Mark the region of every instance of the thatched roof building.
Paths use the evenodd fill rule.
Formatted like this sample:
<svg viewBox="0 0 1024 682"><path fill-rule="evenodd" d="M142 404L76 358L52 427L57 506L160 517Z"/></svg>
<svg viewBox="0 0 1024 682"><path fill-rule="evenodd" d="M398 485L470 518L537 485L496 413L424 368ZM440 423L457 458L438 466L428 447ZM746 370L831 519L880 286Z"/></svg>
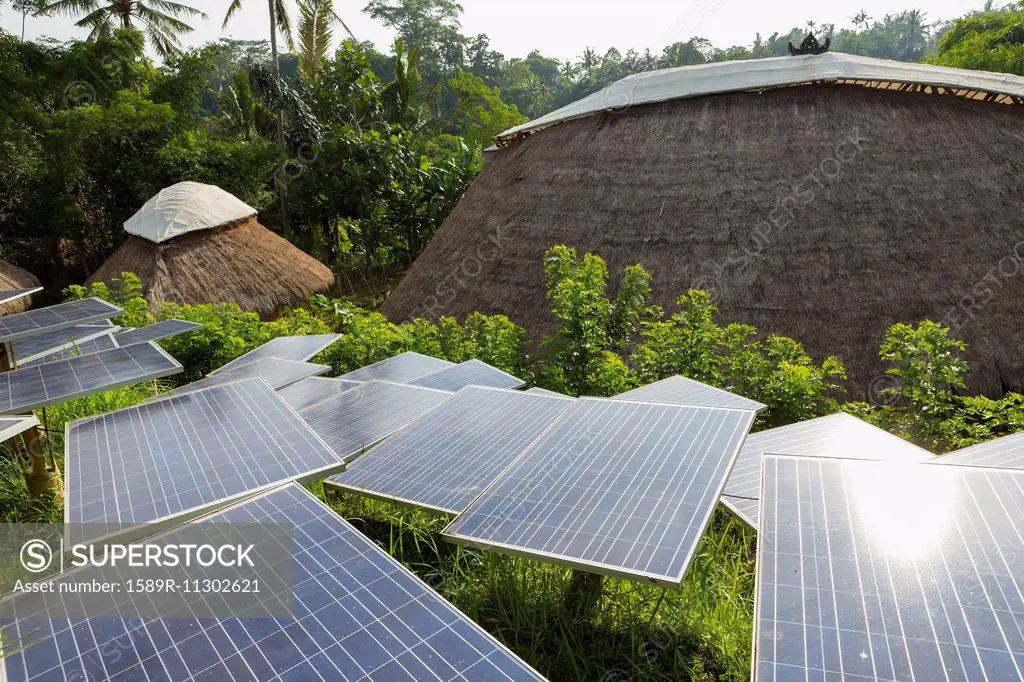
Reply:
<svg viewBox="0 0 1024 682"><path fill-rule="evenodd" d="M33 289L41 286L39 279L29 272L0 259L0 292L25 289ZM0 315L5 315L23 312L29 308L32 300L32 296L25 296L0 304Z"/></svg>
<svg viewBox="0 0 1024 682"><path fill-rule="evenodd" d="M709 289L726 321L741 321L801 340L814 355L841 354L851 372L852 396L861 398L882 373L877 352L887 327L899 321L942 320L970 343L973 388L990 392L1024 387L1024 152L1024 78L831 54L685 67L633 76L568 107L498 136L502 150L493 158L382 308L393 320L484 312L506 314L538 337L554 325L545 300L542 254L560 242L605 257L613 274L638 261L654 274L656 302L671 309L676 298L691 287Z"/></svg>
<svg viewBox="0 0 1024 682"><path fill-rule="evenodd" d="M92 276L88 282L112 281L128 270L141 278L147 301L155 308L166 302L185 304L236 303L243 309L268 317L283 307L298 304L311 295L328 289L335 281L330 269L257 222L255 209L215 186L184 182L162 190L124 225L130 237Z"/></svg>

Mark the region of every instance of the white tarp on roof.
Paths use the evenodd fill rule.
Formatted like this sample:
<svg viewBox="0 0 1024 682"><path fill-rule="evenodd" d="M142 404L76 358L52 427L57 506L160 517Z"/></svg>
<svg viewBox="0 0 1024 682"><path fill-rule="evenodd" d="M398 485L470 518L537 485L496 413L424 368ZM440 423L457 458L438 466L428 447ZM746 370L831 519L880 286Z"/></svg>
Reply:
<svg viewBox="0 0 1024 682"><path fill-rule="evenodd" d="M893 61L838 53L826 53L821 55L789 56L763 59L730 61L660 70L631 75L595 93L537 119L510 129L499 135L498 139L508 138L520 133L542 129L557 123L590 115L598 112L645 104L719 93L753 90L818 81L877 81L941 86L955 89L1024 97L1024 77L1013 75Z"/></svg>
<svg viewBox="0 0 1024 682"><path fill-rule="evenodd" d="M182 182L163 189L153 197L133 216L123 224L125 231L156 243L160 243L193 231L209 229L240 221L256 215L257 211L229 193L215 186L192 182Z"/></svg>

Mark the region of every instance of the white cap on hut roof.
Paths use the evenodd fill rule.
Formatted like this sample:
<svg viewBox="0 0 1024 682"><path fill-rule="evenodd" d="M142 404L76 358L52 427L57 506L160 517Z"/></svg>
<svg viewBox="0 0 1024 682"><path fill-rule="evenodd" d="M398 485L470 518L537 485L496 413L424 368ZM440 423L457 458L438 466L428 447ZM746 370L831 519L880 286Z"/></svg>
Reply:
<svg viewBox="0 0 1024 682"><path fill-rule="evenodd" d="M153 197L134 215L123 224L127 233L141 237L155 243L160 243L194 231L209 229L240 222L256 215L257 211L229 193L216 186L193 182L182 182L161 190Z"/></svg>
<svg viewBox="0 0 1024 682"><path fill-rule="evenodd" d="M591 95L527 123L509 129L497 136L498 141L508 140L519 134L536 131L566 121L584 117L603 111L624 109L633 106L720 93L746 91L816 82L850 83L872 87L897 89L905 84L938 87L972 99L980 99L991 95L999 102L1011 102L1024 97L1024 77L1005 74L879 59L840 53L818 54L747 60L737 60L665 69L630 75Z"/></svg>

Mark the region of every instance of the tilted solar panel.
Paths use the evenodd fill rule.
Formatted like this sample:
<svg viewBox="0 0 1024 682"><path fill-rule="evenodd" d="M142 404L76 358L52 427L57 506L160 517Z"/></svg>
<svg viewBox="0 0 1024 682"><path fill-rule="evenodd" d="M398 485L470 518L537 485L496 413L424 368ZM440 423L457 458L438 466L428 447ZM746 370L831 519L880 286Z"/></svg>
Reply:
<svg viewBox="0 0 1024 682"><path fill-rule="evenodd" d="M677 375L616 395L614 399L687 405L757 410L765 409L766 405L731 392L685 377Z"/></svg>
<svg viewBox="0 0 1024 682"><path fill-rule="evenodd" d="M35 287L33 288L25 288L9 290L4 290L0 291L0 305L26 297L42 291L43 287Z"/></svg>
<svg viewBox="0 0 1024 682"><path fill-rule="evenodd" d="M361 368L340 376L338 378L357 381L370 381L376 379L402 383L424 376L455 365L451 362L413 352L406 352L401 354Z"/></svg>
<svg viewBox="0 0 1024 682"><path fill-rule="evenodd" d="M182 366L165 352L154 344L141 344L127 348L119 348L89 355L32 366L0 374L0 414L18 414L79 398L150 380L162 378L182 371Z"/></svg>
<svg viewBox="0 0 1024 682"><path fill-rule="evenodd" d="M441 405L358 459L343 472L325 481L325 486L357 492L452 514L460 513L534 440L574 403L572 399L529 394L518 391L471 386L463 389Z"/></svg>
<svg viewBox="0 0 1024 682"><path fill-rule="evenodd" d="M111 350L119 347L112 333L106 333L91 339L80 343L50 355L28 362L19 362L19 367L32 366L96 353L107 350Z"/></svg>
<svg viewBox="0 0 1024 682"><path fill-rule="evenodd" d="M172 319L158 322L144 327L122 332L116 334L117 343L122 347L150 341L156 341L184 334L202 328L202 324L181 320Z"/></svg>
<svg viewBox="0 0 1024 682"><path fill-rule="evenodd" d="M121 314L124 310L96 297L68 302L49 307L31 310L21 313L0 317L0 341L15 341L41 333L56 331L69 327L112 318Z"/></svg>
<svg viewBox="0 0 1024 682"><path fill-rule="evenodd" d="M717 502L727 474L756 413L749 411L582 398L539 438L443 532L445 537L458 543L539 559L591 572L678 587Z"/></svg>
<svg viewBox="0 0 1024 682"><path fill-rule="evenodd" d="M1024 598L1024 562L1020 561L1024 520L1024 472L982 468L765 455L757 566L754 679L758 682L853 680L1020 680L1024 675Z"/></svg>
<svg viewBox="0 0 1024 682"><path fill-rule="evenodd" d="M228 371L209 375L204 378L161 394L155 398L157 400L256 377L263 378L274 390L286 387L307 377L324 374L330 370L329 366L270 357L263 357L241 366L237 366Z"/></svg>
<svg viewBox="0 0 1024 682"><path fill-rule="evenodd" d="M252 682L303 682L307 680L379 680L388 682L442 680L473 682L543 682L542 677L348 523L296 484L275 489L204 519L214 523L251 524L294 524L294 618L290 619L43 619L19 619L6 633L14 637L49 635L37 644L2 659L6 682L97 681L246 680ZM173 545L173 531L163 541Z"/></svg>
<svg viewBox="0 0 1024 682"><path fill-rule="evenodd" d="M35 416L20 416L18 417L0 417L0 444L12 438L37 425L37 421Z"/></svg>
<svg viewBox="0 0 1024 682"><path fill-rule="evenodd" d="M1024 432L1000 438L952 452L932 460L933 464L946 464L1017 469L1024 469Z"/></svg>
<svg viewBox="0 0 1024 682"><path fill-rule="evenodd" d="M290 336L275 338L212 372L211 375L233 370L257 360L271 357L298 362L306 362L321 352L341 338L340 334Z"/></svg>
<svg viewBox="0 0 1024 682"><path fill-rule="evenodd" d="M77 352L84 344L99 337L112 335L118 328L112 325L77 325L55 331L41 333L13 343L13 354L19 367L28 366L55 357L64 357L64 351L69 351L67 358L81 353Z"/></svg>
<svg viewBox="0 0 1024 682"><path fill-rule="evenodd" d="M518 389L525 385L524 381L512 375L476 359L471 359L464 362L416 379L410 380L408 384L451 391L455 391L471 385L510 389Z"/></svg>
<svg viewBox="0 0 1024 682"><path fill-rule="evenodd" d="M265 488L293 480L303 481L340 471L342 463L263 379L254 378L113 412L68 424L66 439L66 520L70 523L108 523L135 524L162 521L183 521Z"/></svg>
<svg viewBox="0 0 1024 682"><path fill-rule="evenodd" d="M533 387L524 392L534 394L546 395L556 397L571 397L564 394L553 391L539 387Z"/></svg>
<svg viewBox="0 0 1024 682"><path fill-rule="evenodd" d="M300 415L312 428L347 463L396 431L402 428L451 397L451 393L437 390L379 381L371 381L329 398L301 411Z"/></svg>
<svg viewBox="0 0 1024 682"><path fill-rule="evenodd" d="M360 382L320 377L310 377L278 390L279 395L295 409L300 411L316 404L328 398L360 385Z"/></svg>
<svg viewBox="0 0 1024 682"><path fill-rule="evenodd" d="M748 435L726 484L721 502L746 523L756 529L758 525L762 453L769 452L806 456L847 458L902 462L926 461L933 457L931 453L897 436L891 434L845 412L833 414Z"/></svg>

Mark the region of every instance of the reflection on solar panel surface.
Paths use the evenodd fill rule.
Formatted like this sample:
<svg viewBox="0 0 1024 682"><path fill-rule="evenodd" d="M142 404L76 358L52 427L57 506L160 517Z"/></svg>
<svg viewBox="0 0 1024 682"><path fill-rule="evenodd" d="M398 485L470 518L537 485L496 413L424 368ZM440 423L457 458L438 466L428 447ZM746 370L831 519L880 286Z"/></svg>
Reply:
<svg viewBox="0 0 1024 682"><path fill-rule="evenodd" d="M23 417L0 417L0 444L37 425L37 419L33 416L25 416Z"/></svg>
<svg viewBox="0 0 1024 682"><path fill-rule="evenodd" d="M536 441L443 532L445 536L457 542L553 562L593 572L678 586L714 509L733 460L754 418L754 411L680 406L582 398Z"/></svg>
<svg viewBox="0 0 1024 682"><path fill-rule="evenodd" d="M0 414L17 414L153 379L162 378L182 371L182 366L154 344L143 344L24 368L0 374Z"/></svg>
<svg viewBox="0 0 1024 682"><path fill-rule="evenodd" d="M179 515L183 519L271 485L338 472L342 464L335 455L262 379L255 378L102 415L71 424L66 437L67 522L72 523L146 523Z"/></svg>
<svg viewBox="0 0 1024 682"><path fill-rule="evenodd" d="M24 366L64 355L63 351L69 351L67 358L79 354L75 349L81 349L87 342L102 336L110 336L115 330L115 326L91 325L77 325L72 327L38 334L13 343L14 355L19 367Z"/></svg>
<svg viewBox="0 0 1024 682"><path fill-rule="evenodd" d="M1024 524L1024 473L1007 470L765 455L763 505L758 545L755 638L755 678L757 682L853 680L1020 680L1023 674L1024 567L1020 529Z"/></svg>
<svg viewBox="0 0 1024 682"><path fill-rule="evenodd" d="M100 680L182 680L235 681L377 680L399 682L435 680L463 680L467 682L540 681L544 679L353 527L301 487L291 484L268 492L208 518L215 523L293 524L295 619L87 619L20 620L7 631L17 638L39 628L49 637L23 651L3 658L7 682L34 682Z"/></svg>
<svg viewBox="0 0 1024 682"><path fill-rule="evenodd" d="M17 314L0 317L0 341L8 341L17 340L41 333L112 318L120 315L123 310L100 299L90 298L65 303L45 308L36 309Z"/></svg>
<svg viewBox="0 0 1024 682"><path fill-rule="evenodd" d="M573 404L573 399L534 395L516 391L475 387L464 388L443 404L355 461L347 470L326 481L325 485L399 501L447 513L460 513L536 438Z"/></svg>
<svg viewBox="0 0 1024 682"><path fill-rule="evenodd" d="M934 464L949 464L969 466L977 466L1019 469L1024 469L1024 433L1017 433L946 454L933 460Z"/></svg>
<svg viewBox="0 0 1024 682"><path fill-rule="evenodd" d="M343 379L359 381L368 381L376 379L397 382L407 382L455 365L454 363L413 352L407 352L350 372L339 377Z"/></svg>
<svg viewBox="0 0 1024 682"><path fill-rule="evenodd" d="M727 482L721 501L741 519L753 528L758 526L762 454L768 452L807 456L879 460L899 462L917 462L932 459L931 453L911 443L844 412L751 434L746 439Z"/></svg>
<svg viewBox="0 0 1024 682"><path fill-rule="evenodd" d="M155 341L172 337L187 333L203 327L202 324L181 320L172 319L162 321L143 327L118 333L115 338L121 347L151 341Z"/></svg>
<svg viewBox="0 0 1024 682"><path fill-rule="evenodd" d="M228 371L209 375L202 379L161 394L156 399L179 395L256 377L263 378L273 389L280 389L311 376L323 374L330 370L329 366L268 357L258 359L250 363L235 367Z"/></svg>
<svg viewBox="0 0 1024 682"><path fill-rule="evenodd" d="M614 399L650 402L741 409L760 410L766 407L764 404L724 390L681 376L677 375L616 395Z"/></svg>
<svg viewBox="0 0 1024 682"><path fill-rule="evenodd" d="M340 338L340 334L294 336L278 337L273 339L231 362L224 365L210 374L217 374L232 370L258 360L272 357L297 362L306 362L321 352Z"/></svg>
<svg viewBox="0 0 1024 682"><path fill-rule="evenodd" d="M564 394L538 387L533 387L524 392L534 394L546 395L557 397L569 397Z"/></svg>
<svg viewBox="0 0 1024 682"><path fill-rule="evenodd" d="M388 382L371 381L320 402L300 412L301 416L313 429L346 462L352 460L377 443L452 397L452 393Z"/></svg>
<svg viewBox="0 0 1024 682"><path fill-rule="evenodd" d="M521 388L526 383L514 376L476 359L472 359L467 361L425 376L409 381L410 385L415 385L451 391L457 391L462 388L472 385L511 389Z"/></svg>
<svg viewBox="0 0 1024 682"><path fill-rule="evenodd" d="M350 381L320 377L309 377L283 388L278 391L284 400L296 410L302 410L312 406L328 398L360 385L360 382Z"/></svg>
<svg viewBox="0 0 1024 682"><path fill-rule="evenodd" d="M0 291L0 304L8 303L31 295L38 292L42 291L43 287L35 287L33 288L25 288Z"/></svg>

